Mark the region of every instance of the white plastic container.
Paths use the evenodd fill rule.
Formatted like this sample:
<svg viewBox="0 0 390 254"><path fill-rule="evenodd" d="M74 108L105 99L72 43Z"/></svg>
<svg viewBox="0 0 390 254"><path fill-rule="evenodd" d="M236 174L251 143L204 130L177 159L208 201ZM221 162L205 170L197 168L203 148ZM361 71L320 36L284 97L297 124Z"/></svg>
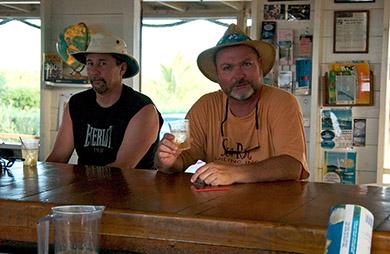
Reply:
<svg viewBox="0 0 390 254"><path fill-rule="evenodd" d="M374 218L371 212L362 206L351 204L341 204L331 208L330 213L331 213L328 225L327 238L324 254L370 254L372 237Z"/></svg>

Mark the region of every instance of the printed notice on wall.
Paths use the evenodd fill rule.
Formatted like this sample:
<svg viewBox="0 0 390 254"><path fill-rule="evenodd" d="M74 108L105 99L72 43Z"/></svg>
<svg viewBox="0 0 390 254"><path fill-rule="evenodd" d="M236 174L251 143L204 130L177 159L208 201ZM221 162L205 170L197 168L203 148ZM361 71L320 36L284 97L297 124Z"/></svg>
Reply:
<svg viewBox="0 0 390 254"><path fill-rule="evenodd" d="M368 52L368 43L367 39L368 33L368 21L369 15L368 11L335 11L334 37L335 35L334 44L334 53L359 52Z"/></svg>

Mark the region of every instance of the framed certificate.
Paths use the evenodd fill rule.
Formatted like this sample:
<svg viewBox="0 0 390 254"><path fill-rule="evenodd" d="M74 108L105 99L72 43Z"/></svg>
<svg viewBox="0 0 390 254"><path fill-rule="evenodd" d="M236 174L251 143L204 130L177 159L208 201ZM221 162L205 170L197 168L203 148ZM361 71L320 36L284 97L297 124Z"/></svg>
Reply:
<svg viewBox="0 0 390 254"><path fill-rule="evenodd" d="M369 10L355 10L351 11L334 11L334 25L333 48L333 53L368 53L368 46L369 24Z"/></svg>
<svg viewBox="0 0 390 254"><path fill-rule="evenodd" d="M369 2L367 3L371 2L375 2L375 0L334 0L334 3L354 3Z"/></svg>

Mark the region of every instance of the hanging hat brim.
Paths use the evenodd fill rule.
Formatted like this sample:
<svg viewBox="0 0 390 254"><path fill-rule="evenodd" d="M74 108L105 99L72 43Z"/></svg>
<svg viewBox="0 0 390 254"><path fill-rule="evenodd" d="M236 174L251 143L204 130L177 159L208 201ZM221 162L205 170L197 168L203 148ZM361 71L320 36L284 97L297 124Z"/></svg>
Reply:
<svg viewBox="0 0 390 254"><path fill-rule="evenodd" d="M262 59L263 69L263 76L265 76L270 72L274 65L276 55L276 51L273 45L269 43L255 40L247 40L249 41L244 41L228 43L219 45L204 51L198 56L197 61L198 66L201 72L209 79L214 82L218 83L215 64L214 63L214 58L215 54L219 49L231 46L242 45L246 45L251 47L257 51L259 55Z"/></svg>
<svg viewBox="0 0 390 254"><path fill-rule="evenodd" d="M136 75L139 71L139 65L135 58L127 54L122 54L115 52L95 52L79 51L81 52L72 53L71 55L79 62L83 64L86 64L86 58L87 54L109 54L119 56L123 61L127 63L127 67L126 71L123 76L123 78L130 78Z"/></svg>

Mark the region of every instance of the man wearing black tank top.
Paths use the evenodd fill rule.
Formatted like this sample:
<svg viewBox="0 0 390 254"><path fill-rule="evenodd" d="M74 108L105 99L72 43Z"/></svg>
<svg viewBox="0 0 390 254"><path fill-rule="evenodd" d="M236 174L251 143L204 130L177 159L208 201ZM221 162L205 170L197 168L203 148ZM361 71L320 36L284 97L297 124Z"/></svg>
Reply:
<svg viewBox="0 0 390 254"><path fill-rule="evenodd" d="M153 158L159 139L159 134L163 121L161 115L150 98L136 91L122 83L122 78L129 78L135 76L139 70L139 66L135 58L129 55L124 41L110 34L98 33L93 35L87 51L79 52L72 54L78 61L86 65L88 76L92 85L92 89L73 95L65 109L61 126L59 130L53 150L47 159L48 162L58 162L67 163L75 149L78 156L78 164L84 165L111 166L121 168L132 168L151 169L153 165Z"/></svg>

